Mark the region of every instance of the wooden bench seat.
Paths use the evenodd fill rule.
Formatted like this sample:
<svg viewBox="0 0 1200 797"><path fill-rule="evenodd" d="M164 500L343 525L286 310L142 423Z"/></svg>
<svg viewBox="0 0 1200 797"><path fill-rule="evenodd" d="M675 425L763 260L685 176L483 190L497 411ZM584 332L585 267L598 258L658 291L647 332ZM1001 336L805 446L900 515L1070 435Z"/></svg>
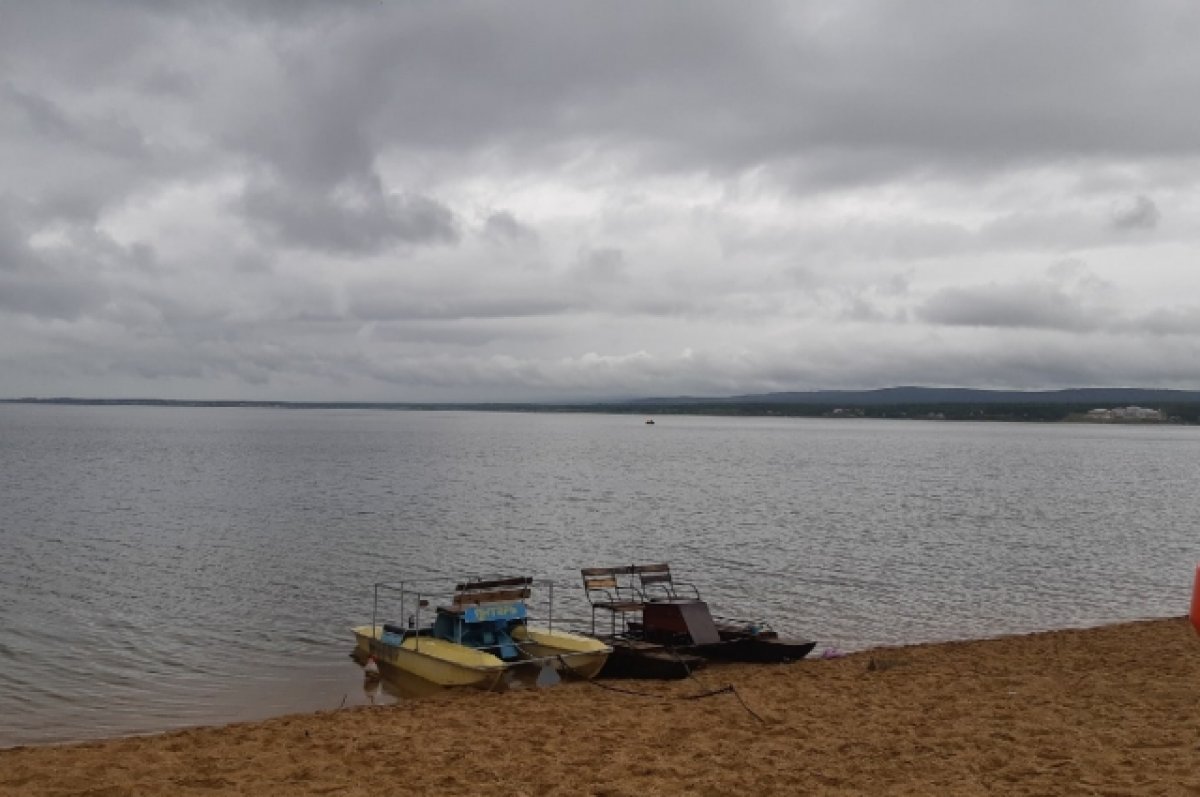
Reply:
<svg viewBox="0 0 1200 797"><path fill-rule="evenodd" d="M483 581L470 581L457 584L450 607L441 607L445 612L462 613L465 607L493 603L512 603L528 599L531 594L531 586L533 579L528 577L516 577L503 579Z"/></svg>
<svg viewBox="0 0 1200 797"><path fill-rule="evenodd" d="M626 615L641 612L644 603L643 596L633 583L633 566L621 566L619 567L593 568L580 569L586 594L592 610L592 632L595 633L596 617L597 610L609 611L611 615L611 633L615 635L617 618L621 618L623 632L627 626Z"/></svg>
<svg viewBox="0 0 1200 797"><path fill-rule="evenodd" d="M672 575L669 564L665 563L634 565L631 570L637 575L640 586L640 591L644 600L653 600L657 598L677 600L683 598L701 600L698 590L694 585L675 581ZM686 588L687 595L680 595L679 587Z"/></svg>

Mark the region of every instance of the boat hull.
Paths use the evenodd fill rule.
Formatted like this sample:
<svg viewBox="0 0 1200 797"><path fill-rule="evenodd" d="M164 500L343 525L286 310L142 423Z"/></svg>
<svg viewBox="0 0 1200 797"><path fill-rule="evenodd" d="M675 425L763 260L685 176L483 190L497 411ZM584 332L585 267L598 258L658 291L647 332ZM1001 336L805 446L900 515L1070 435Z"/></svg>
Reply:
<svg viewBox="0 0 1200 797"><path fill-rule="evenodd" d="M679 622L651 627L641 623L630 623L631 631L646 641L662 644L672 649L714 660L757 663L785 663L804 659L815 647L815 641L781 638L773 631L754 629L753 624L721 622L713 624L711 641L696 643L681 620Z"/></svg>
<svg viewBox="0 0 1200 797"><path fill-rule="evenodd" d="M501 659L488 653L429 636L406 635L400 645L383 641L384 630L382 625L354 627L357 649L361 654L374 656L380 667L392 667L439 686L465 686L491 690L498 685L508 666Z"/></svg>
<svg viewBox="0 0 1200 797"><path fill-rule="evenodd" d="M768 637L745 636L727 639L712 644L691 646L684 649L704 657L717 660L758 663L785 663L804 659L814 648L816 643L812 641L791 640Z"/></svg>
<svg viewBox="0 0 1200 797"><path fill-rule="evenodd" d="M696 670L703 668L706 660L700 656L675 650L665 646L634 639L618 637L605 639L612 647L612 651L599 675L606 678L631 678L665 680L676 680L688 677Z"/></svg>
<svg viewBox="0 0 1200 797"><path fill-rule="evenodd" d="M505 661L487 652L426 635L407 634L399 645L384 640L384 626L355 626L356 651L361 656L373 655L380 667L391 667L439 686L467 686L490 690L501 686L506 673L524 667L544 665L582 679L591 679L599 673L612 651L610 646L595 639L571 633L542 631L520 626L514 629L513 636L521 651L522 659L514 661Z"/></svg>
<svg viewBox="0 0 1200 797"><path fill-rule="evenodd" d="M558 631L543 631L525 627L520 627L514 630L514 635L524 653L535 659L546 659L567 673L583 679L593 679L603 668L614 648L602 641L581 635Z"/></svg>

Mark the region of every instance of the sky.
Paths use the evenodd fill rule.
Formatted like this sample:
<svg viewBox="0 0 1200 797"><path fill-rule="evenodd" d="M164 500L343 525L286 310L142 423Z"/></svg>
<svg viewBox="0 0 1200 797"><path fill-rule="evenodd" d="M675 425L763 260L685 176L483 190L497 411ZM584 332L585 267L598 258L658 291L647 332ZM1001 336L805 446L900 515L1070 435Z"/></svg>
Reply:
<svg viewBox="0 0 1200 797"><path fill-rule="evenodd" d="M195 0L0 0L0 396L312 401L555 401L920 385L1033 390L1097 386L1200 388L1200 3L1068 0L897 2L431 2L427 0Z"/></svg>

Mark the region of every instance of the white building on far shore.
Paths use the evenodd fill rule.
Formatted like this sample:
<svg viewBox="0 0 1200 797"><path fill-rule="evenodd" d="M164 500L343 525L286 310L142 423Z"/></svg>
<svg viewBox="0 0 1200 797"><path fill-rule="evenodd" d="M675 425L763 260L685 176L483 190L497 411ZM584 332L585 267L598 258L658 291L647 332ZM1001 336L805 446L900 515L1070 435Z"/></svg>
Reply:
<svg viewBox="0 0 1200 797"><path fill-rule="evenodd" d="M1161 410L1132 406L1107 409L1103 408L1093 409L1087 412L1087 419L1095 421L1166 421L1166 416Z"/></svg>

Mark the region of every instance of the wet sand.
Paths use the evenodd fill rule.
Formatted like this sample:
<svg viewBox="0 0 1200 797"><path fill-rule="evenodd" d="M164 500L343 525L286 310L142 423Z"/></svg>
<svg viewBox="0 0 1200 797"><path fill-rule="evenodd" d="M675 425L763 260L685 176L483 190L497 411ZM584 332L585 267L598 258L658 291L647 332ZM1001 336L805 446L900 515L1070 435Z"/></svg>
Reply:
<svg viewBox="0 0 1200 797"><path fill-rule="evenodd" d="M0 750L0 795L381 795L596 795L997 794L1200 795L1200 640L1184 617L978 641L880 649L829 660L813 659L789 665L729 665L710 668L688 682L605 681L608 686L654 694L647 698L583 683L501 694L452 691L394 706L364 707L250 723L72 745ZM687 697L729 685L736 690L696 700Z"/></svg>

